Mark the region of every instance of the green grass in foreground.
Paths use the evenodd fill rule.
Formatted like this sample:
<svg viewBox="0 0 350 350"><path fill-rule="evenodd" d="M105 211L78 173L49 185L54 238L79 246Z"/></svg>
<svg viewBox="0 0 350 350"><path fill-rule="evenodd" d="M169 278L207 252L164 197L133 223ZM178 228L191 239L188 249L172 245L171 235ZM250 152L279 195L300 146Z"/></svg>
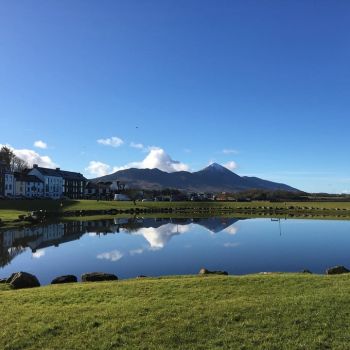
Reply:
<svg viewBox="0 0 350 350"><path fill-rule="evenodd" d="M326 276L295 274L274 274L267 275L191 277L173 277L123 281L49 286L28 290L0 291L0 303L2 326L0 330L0 349L115 349L119 348L136 349L289 349L350 349L350 275Z"/></svg>

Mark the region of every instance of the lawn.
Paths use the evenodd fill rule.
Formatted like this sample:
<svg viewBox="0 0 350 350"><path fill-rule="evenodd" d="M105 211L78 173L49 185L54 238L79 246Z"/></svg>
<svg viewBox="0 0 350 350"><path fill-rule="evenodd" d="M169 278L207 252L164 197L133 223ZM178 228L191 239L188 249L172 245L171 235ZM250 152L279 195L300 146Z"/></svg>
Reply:
<svg viewBox="0 0 350 350"><path fill-rule="evenodd" d="M127 202L107 201L85 200L68 200L64 201L54 200L0 200L0 218L7 227L12 226L19 215L27 213L34 210L44 209L48 211L57 213L58 218L63 211L82 210L87 210L130 209L151 209L172 208L183 213L197 213L204 209L208 210L209 215L221 214L224 212L239 215L248 215L251 217L257 217L264 215L270 217L275 217L279 215L308 216L315 216L326 218L350 218L350 202L299 202L275 203L259 201L253 202L135 202Z"/></svg>
<svg viewBox="0 0 350 350"><path fill-rule="evenodd" d="M136 349L308 349L349 349L350 335L350 275L326 276L298 274L270 274L272 275L222 276L199 277L195 276L156 278L107 282L48 286L27 290L0 290L0 302L2 325L0 332L0 349L8 349Z"/></svg>

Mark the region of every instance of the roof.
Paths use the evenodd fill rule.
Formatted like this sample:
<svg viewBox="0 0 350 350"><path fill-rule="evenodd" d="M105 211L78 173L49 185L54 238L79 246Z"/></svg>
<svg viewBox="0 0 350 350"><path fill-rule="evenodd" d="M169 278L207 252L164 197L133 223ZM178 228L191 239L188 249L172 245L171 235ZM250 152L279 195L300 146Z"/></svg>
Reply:
<svg viewBox="0 0 350 350"><path fill-rule="evenodd" d="M33 175L29 175L21 173L15 173L14 175L16 179L16 181L34 182L38 182L42 183L43 181L37 177Z"/></svg>
<svg viewBox="0 0 350 350"><path fill-rule="evenodd" d="M68 171L59 170L58 173L60 173L62 177L66 180L75 180L84 181L87 179L80 173Z"/></svg>
<svg viewBox="0 0 350 350"><path fill-rule="evenodd" d="M59 170L47 168L41 167L32 167L34 168L30 170L32 170L37 169L42 175L49 176L62 177Z"/></svg>
<svg viewBox="0 0 350 350"><path fill-rule="evenodd" d="M61 177L66 180L74 180L85 181L86 179L81 173L68 171L60 170L59 168L53 169L35 166L34 165L33 169L37 169L42 175L46 176L50 176Z"/></svg>

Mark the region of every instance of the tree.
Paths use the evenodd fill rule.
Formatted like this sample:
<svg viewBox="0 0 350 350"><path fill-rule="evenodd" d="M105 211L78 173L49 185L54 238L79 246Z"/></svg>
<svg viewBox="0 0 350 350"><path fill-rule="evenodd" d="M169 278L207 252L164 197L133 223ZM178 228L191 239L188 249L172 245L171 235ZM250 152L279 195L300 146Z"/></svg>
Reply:
<svg viewBox="0 0 350 350"><path fill-rule="evenodd" d="M6 165L6 167L10 168L13 160L15 156L14 152L9 148L5 146L3 146L0 151L0 161Z"/></svg>
<svg viewBox="0 0 350 350"><path fill-rule="evenodd" d="M0 161L3 162L8 169L14 172L15 171L21 172L27 168L29 168L29 166L27 162L20 158L16 156L14 152L8 147L7 146L3 146L0 150Z"/></svg>
<svg viewBox="0 0 350 350"><path fill-rule="evenodd" d="M29 166L27 162L20 158L16 156L15 157L13 163L13 171L22 172L27 169L29 168Z"/></svg>

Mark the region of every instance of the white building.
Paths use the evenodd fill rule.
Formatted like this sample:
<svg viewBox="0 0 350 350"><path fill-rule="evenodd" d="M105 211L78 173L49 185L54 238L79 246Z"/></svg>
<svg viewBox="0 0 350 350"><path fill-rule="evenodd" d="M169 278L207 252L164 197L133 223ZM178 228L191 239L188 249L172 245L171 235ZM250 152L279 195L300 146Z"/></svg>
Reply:
<svg viewBox="0 0 350 350"><path fill-rule="evenodd" d="M28 175L32 175L38 178L43 181L44 187L44 191L43 196L54 199L59 199L63 194L63 178L60 172L59 168L55 169L44 168L34 164L32 169L28 172Z"/></svg>
<svg viewBox="0 0 350 350"><path fill-rule="evenodd" d="M14 174L10 172L5 172L4 191L4 195L7 196L14 196L15 194L15 181Z"/></svg>
<svg viewBox="0 0 350 350"><path fill-rule="evenodd" d="M39 178L33 175L28 175L21 173L15 173L15 192L16 196L22 196L30 198L37 197L42 197L45 195L44 192L44 182Z"/></svg>

